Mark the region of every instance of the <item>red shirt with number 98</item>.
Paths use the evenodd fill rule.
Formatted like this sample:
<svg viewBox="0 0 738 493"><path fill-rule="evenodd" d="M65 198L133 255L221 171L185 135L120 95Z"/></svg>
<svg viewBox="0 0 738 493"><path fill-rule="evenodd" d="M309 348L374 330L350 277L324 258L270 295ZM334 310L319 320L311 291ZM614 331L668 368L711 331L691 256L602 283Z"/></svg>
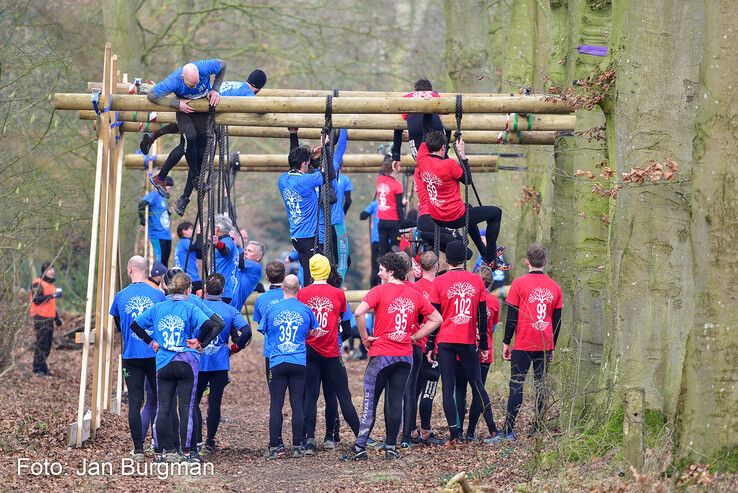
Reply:
<svg viewBox="0 0 738 493"><path fill-rule="evenodd" d="M514 280L511 285L506 300L507 304L518 307L518 318L513 349L525 351L546 351L554 349L552 316L555 309L562 308L562 291L558 284L542 272L532 272Z"/></svg>

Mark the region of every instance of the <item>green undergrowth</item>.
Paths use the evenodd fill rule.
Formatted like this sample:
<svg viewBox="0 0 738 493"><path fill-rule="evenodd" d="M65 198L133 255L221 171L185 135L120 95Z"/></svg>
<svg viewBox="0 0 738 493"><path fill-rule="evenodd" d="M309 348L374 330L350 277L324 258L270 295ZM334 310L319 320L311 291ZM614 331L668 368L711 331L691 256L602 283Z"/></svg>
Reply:
<svg viewBox="0 0 738 493"><path fill-rule="evenodd" d="M597 458L612 456L619 462L623 460L622 450L624 413L622 407L618 407L606 420L592 420L584 425L573 428L560 439L553 449L543 452L539 455L535 454L534 460L541 469L548 470L558 464L570 462L587 462ZM645 416L645 443L647 448L656 448L663 440L667 434L664 415L659 411L647 410Z"/></svg>

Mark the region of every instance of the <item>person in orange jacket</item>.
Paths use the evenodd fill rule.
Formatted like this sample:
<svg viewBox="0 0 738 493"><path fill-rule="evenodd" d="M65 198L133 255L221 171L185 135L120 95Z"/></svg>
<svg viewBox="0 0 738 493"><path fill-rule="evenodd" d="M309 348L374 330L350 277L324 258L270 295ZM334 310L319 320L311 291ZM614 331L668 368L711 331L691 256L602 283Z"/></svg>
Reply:
<svg viewBox="0 0 738 493"><path fill-rule="evenodd" d="M62 296L62 290L54 286L55 276L55 270L50 262L44 262L41 266L41 277L34 279L29 293L30 315L34 322L36 337L33 362L33 372L40 376L51 376L46 361L52 348L54 324L60 327L63 323L57 312L56 300Z"/></svg>

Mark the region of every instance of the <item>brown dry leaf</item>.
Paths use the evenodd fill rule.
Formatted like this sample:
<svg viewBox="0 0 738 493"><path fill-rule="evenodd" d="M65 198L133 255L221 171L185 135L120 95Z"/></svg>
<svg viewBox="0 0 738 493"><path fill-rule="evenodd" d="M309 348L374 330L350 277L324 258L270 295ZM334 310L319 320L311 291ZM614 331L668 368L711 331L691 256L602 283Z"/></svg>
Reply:
<svg viewBox="0 0 738 493"><path fill-rule="evenodd" d="M614 171L610 168L606 166L605 166L603 170L602 176L606 179L609 179L613 177L614 175Z"/></svg>

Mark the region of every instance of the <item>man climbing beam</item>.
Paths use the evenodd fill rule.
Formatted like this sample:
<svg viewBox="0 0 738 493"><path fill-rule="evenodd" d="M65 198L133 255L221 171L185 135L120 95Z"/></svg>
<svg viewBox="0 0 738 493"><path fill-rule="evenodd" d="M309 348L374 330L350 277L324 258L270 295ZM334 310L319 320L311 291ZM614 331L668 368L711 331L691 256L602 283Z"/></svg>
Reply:
<svg viewBox="0 0 738 493"><path fill-rule="evenodd" d="M427 134L425 141L420 146L417 156L417 173L427 195L428 212L438 226L455 229L468 226L468 233L481 255L485 263L494 269L510 268L499 257L505 249L500 246L499 250L496 243L500 231L502 210L495 206L485 206L471 207L463 201L460 192L459 182L463 181L469 187L472 182L471 173L465 156L463 139L456 143L456 151L464 169L453 159L445 157L447 145L446 136L440 132L434 131ZM482 222L486 222L486 244L482 241L478 225Z"/></svg>
<svg viewBox="0 0 738 493"><path fill-rule="evenodd" d="M188 164L188 177L181 197L176 201L174 209L181 216L190 200L191 193L198 178L207 142L208 113L198 113L188 104L191 100L206 97L212 106L216 106L220 99L219 91L225 75L226 62L218 59L210 59L187 64L173 72L150 90L147 96L150 101L156 104L166 104L165 97L172 93L177 97L168 104L176 110L176 120L181 136L179 145L173 149L159 174L151 178L152 183L163 196L168 197L165 188L165 180L169 172L184 155ZM215 77L211 85L211 76Z"/></svg>
<svg viewBox="0 0 738 493"><path fill-rule="evenodd" d="M265 85L267 81L267 75L261 69L256 69L250 73L245 82L237 81L225 81L221 86L219 93L222 96L237 96L248 97L255 96ZM175 123L170 123L153 132L147 132L143 136L139 146L143 154L147 155L154 141L163 135L179 133L179 126ZM179 160L184 155L183 151L179 155Z"/></svg>

